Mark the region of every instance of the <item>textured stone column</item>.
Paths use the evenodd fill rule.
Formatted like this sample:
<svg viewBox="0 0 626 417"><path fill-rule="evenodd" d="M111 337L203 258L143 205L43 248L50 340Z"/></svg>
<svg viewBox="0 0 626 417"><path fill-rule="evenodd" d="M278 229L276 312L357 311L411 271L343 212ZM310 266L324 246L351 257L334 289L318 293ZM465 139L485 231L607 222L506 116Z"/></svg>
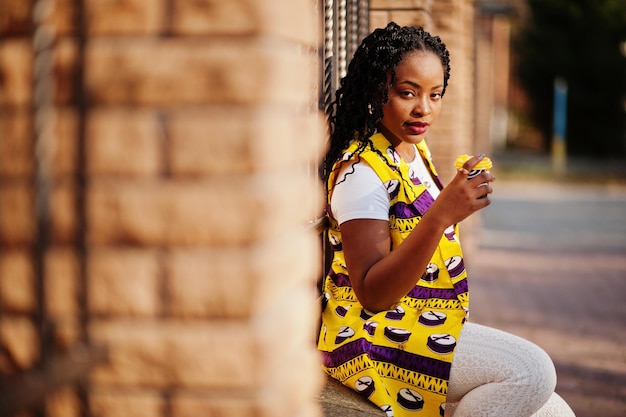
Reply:
<svg viewBox="0 0 626 417"><path fill-rule="evenodd" d="M317 112L319 24L318 5L314 0L199 0L58 0L50 18L57 30L53 49L56 115L53 187L50 196L50 241L45 254L45 314L56 325L53 351L62 351L84 338L109 347L109 361L91 372L85 404L96 417L143 415L159 417L212 416L319 416L315 398L322 382L314 340L317 315L315 284L319 271L319 237L305 227L322 201L312 165L319 159L324 133L322 118ZM31 108L33 101L32 1L0 0L0 180L0 342L14 357L18 368L0 358L0 372L15 373L34 367L40 357L36 317L38 306L33 251L38 239L34 209L34 151ZM46 413L52 416L74 416L84 414L75 386L48 397Z"/></svg>
<svg viewBox="0 0 626 417"><path fill-rule="evenodd" d="M117 416L126 409L144 408L154 415L277 416L316 416L314 398L320 383L317 357L312 343L315 318L313 285L319 253L315 238L304 227L319 197L306 173L307 163L320 151L323 129L313 106L318 63L313 59L319 36L314 13L315 5L307 1L135 1L122 5L117 1L87 0L88 43L86 54L85 86L89 104L86 141L90 181L87 202L89 256L88 283L93 339L111 347L111 362L93 373L91 405L102 416Z"/></svg>

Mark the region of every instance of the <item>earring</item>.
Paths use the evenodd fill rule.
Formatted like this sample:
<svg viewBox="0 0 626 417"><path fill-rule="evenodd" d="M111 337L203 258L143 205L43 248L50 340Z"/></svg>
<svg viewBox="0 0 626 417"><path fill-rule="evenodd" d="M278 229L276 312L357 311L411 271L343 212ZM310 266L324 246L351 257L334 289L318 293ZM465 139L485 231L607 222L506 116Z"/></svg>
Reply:
<svg viewBox="0 0 626 417"><path fill-rule="evenodd" d="M373 113L373 111L371 103L369 104L368 105L368 112L371 116Z"/></svg>

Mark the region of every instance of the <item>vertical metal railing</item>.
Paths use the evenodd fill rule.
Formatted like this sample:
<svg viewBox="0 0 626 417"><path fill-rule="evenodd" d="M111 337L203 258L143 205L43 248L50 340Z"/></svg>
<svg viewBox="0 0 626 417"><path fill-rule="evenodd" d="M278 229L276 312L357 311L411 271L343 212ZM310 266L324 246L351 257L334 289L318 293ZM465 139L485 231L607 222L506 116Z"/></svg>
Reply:
<svg viewBox="0 0 626 417"><path fill-rule="evenodd" d="M47 318L45 298L46 293L45 260L50 242L49 234L50 222L50 197L54 183L53 158L55 147L55 119L54 98L55 94L54 65L55 28L50 24L50 19L55 6L55 0L37 0L33 6L33 46L34 54L33 77L33 128L35 159L35 208L37 236L34 251L34 259L37 299L37 323L39 331L40 355L40 367L43 367L50 356L50 347L53 334L52 322Z"/></svg>
<svg viewBox="0 0 626 417"><path fill-rule="evenodd" d="M347 24L348 18L348 10L347 8L348 0L336 0L336 6L337 6L335 14L336 18L336 47L337 65L336 70L339 80L345 76L347 69L347 54L348 28Z"/></svg>
<svg viewBox="0 0 626 417"><path fill-rule="evenodd" d="M324 8L323 71L322 101L326 112L342 79L346 73L348 64L361 41L369 31L369 0L324 0Z"/></svg>
<svg viewBox="0 0 626 417"><path fill-rule="evenodd" d="M350 60L357 48L360 40L358 28L359 26L359 0L347 0L346 9L346 66Z"/></svg>
<svg viewBox="0 0 626 417"><path fill-rule="evenodd" d="M78 230L75 239L75 248L78 254L81 272L78 276L81 330L78 341L74 345L62 350L56 349L55 332L55 320L46 302L48 290L47 286L46 261L54 244L54 238L51 232L52 216L50 204L58 174L54 172L54 162L56 153L56 81L54 54L58 36L54 22L54 10L60 6L56 0L35 0L32 4L33 89L32 112L32 134L34 146L34 177L33 181L36 234L32 248L36 290L37 309L34 316L39 334L40 359L32 369L20 369L8 378L0 378L0 417L10 417L24 412L39 417L46 416L46 400L62 386L73 386L80 401L80 416L89 417L87 374L97 364L107 360L106 346L89 344L88 330L86 270L86 248L85 193L86 187L85 144L85 124L87 109L83 87L83 75L85 55L86 33L84 25L84 0L74 0L78 51L76 75L73 79L76 99L72 105L78 116L78 152L76 176Z"/></svg>
<svg viewBox="0 0 626 417"><path fill-rule="evenodd" d="M327 111L333 98L333 92L336 88L336 84L334 74L335 47L334 38L335 34L334 15L334 0L324 0L324 32L322 52L322 59L323 69L321 95L321 110Z"/></svg>
<svg viewBox="0 0 626 417"><path fill-rule="evenodd" d="M88 183L87 172L86 132L88 109L87 95L85 89L86 52L88 39L86 21L86 10L87 6L85 0L74 0L75 20L77 50L76 69L74 80L75 101L74 105L77 115L77 155L75 181L76 185L76 194L75 209L77 217L77 232L75 246L77 254L79 267L78 274L78 293L80 336L83 344L93 352L94 347L103 350L93 356L93 363L102 362L107 356L106 346L94 346L91 341L89 329L89 297L87 281L87 264L88 252L86 239L88 231L86 201ZM81 417L88 417L92 415L88 400L90 385L88 375L83 375L78 380L76 387L77 394L82 408Z"/></svg>
<svg viewBox="0 0 626 417"><path fill-rule="evenodd" d="M334 99L336 91L340 84L340 80L345 76L349 62L361 41L369 31L369 0L323 0L324 31L322 53L322 85L320 91L320 109L328 115L330 105ZM328 270L330 262L330 251L326 238L322 237L323 264L322 269L324 273Z"/></svg>

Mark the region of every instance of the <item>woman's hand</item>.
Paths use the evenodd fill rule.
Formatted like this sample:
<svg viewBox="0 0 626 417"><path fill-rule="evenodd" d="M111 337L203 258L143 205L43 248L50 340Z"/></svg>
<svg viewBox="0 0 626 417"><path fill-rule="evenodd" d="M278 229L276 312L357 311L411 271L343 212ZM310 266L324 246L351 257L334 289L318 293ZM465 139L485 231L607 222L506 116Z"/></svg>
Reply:
<svg viewBox="0 0 626 417"><path fill-rule="evenodd" d="M341 227L344 254L353 288L361 304L370 311L376 312L388 309L409 292L426 268L446 228L461 221L476 211L490 204L488 196L493 190L490 184L496 179L488 172L484 172L468 180L470 169L481 160L483 156L475 156L467 161L448 186L443 189L439 196L410 234L394 251L389 250L391 241L388 222L381 220L357 219L344 222Z"/></svg>
<svg viewBox="0 0 626 417"><path fill-rule="evenodd" d="M426 214L435 217L448 226L460 222L475 212L487 206L491 203L489 195L494 191L490 183L495 181L495 177L488 171L484 171L472 178L467 178L473 167L481 161L484 157L483 155L477 155L467 160L457 173L451 182L443 189L433 205Z"/></svg>

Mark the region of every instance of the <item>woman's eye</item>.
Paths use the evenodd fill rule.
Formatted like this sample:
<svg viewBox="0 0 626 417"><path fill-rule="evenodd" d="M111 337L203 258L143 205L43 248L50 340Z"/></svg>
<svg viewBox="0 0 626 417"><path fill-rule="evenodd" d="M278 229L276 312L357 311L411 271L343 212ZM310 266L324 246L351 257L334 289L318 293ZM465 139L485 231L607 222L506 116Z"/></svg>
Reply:
<svg viewBox="0 0 626 417"><path fill-rule="evenodd" d="M399 94L404 97L412 97L416 95L411 91L403 91Z"/></svg>
<svg viewBox="0 0 626 417"><path fill-rule="evenodd" d="M438 100L442 98L442 94L439 92L431 94L431 98L434 100Z"/></svg>

